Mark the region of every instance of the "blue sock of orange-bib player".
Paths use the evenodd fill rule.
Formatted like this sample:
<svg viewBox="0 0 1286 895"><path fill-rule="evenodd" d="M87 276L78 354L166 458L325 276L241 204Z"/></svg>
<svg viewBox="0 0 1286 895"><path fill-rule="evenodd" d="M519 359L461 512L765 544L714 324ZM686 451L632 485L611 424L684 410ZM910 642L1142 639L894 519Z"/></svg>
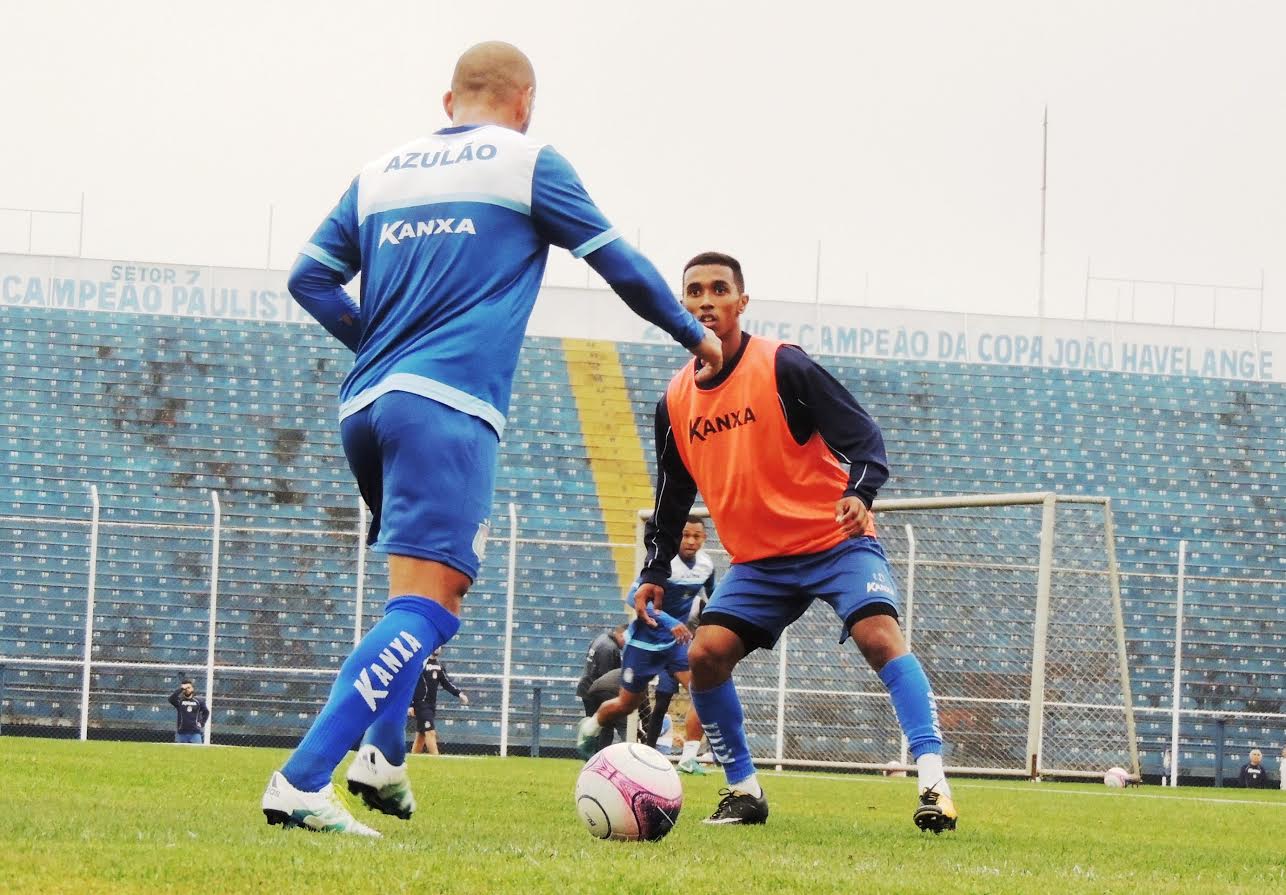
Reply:
<svg viewBox="0 0 1286 895"><path fill-rule="evenodd" d="M887 688L897 719L908 741L908 747L914 759L928 753L942 753L942 741L935 698L922 666L914 654L908 653L889 662L880 670L879 677Z"/></svg>
<svg viewBox="0 0 1286 895"><path fill-rule="evenodd" d="M733 787L756 773L751 756L744 725L744 712L731 678L720 685L705 691L692 690L691 696L715 757L724 770L729 786Z"/></svg>

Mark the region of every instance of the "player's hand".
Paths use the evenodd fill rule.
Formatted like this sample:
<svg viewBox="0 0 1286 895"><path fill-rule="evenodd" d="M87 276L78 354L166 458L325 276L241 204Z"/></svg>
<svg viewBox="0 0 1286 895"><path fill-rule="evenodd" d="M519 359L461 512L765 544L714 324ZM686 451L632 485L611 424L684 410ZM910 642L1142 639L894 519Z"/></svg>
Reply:
<svg viewBox="0 0 1286 895"><path fill-rule="evenodd" d="M466 694L461 693L459 698L462 706L469 706L469 700Z"/></svg>
<svg viewBox="0 0 1286 895"><path fill-rule="evenodd" d="M407 717L410 718L414 717L414 711L413 707L408 707L407 712Z"/></svg>
<svg viewBox="0 0 1286 895"><path fill-rule="evenodd" d="M653 605L656 609L660 610L664 595L664 588L656 584L644 583L639 585L634 596L636 618L649 626L654 628L658 627L658 623L652 616L648 609L649 604Z"/></svg>
<svg viewBox="0 0 1286 895"><path fill-rule="evenodd" d="M693 635L690 629L682 622L672 629L672 633L678 643L683 644L687 644L693 639Z"/></svg>
<svg viewBox="0 0 1286 895"><path fill-rule="evenodd" d="M724 361L721 342L713 332L707 330L701 342L688 350L702 361L703 366L696 373L695 378L696 382L701 383L707 382L721 371Z"/></svg>
<svg viewBox="0 0 1286 895"><path fill-rule="evenodd" d="M847 536L852 537L859 535L865 530L871 513L858 497L845 497L836 503L836 521Z"/></svg>

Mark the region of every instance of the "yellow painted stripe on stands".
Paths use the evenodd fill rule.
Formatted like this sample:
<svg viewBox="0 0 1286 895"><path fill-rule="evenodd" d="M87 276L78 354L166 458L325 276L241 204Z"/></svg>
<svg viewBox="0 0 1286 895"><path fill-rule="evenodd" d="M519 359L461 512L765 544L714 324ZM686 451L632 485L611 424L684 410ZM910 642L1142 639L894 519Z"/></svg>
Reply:
<svg viewBox="0 0 1286 895"><path fill-rule="evenodd" d="M652 506L654 492L647 466L642 442L636 426L617 346L613 342L567 338L563 342L571 385L609 540L623 545L612 550L620 584L624 591L637 575L634 545L638 508Z"/></svg>

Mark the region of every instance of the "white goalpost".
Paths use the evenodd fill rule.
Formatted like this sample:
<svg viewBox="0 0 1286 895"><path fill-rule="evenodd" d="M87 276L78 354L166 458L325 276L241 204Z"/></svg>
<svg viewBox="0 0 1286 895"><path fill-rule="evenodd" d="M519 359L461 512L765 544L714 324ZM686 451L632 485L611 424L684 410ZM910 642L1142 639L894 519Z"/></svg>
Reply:
<svg viewBox="0 0 1286 895"><path fill-rule="evenodd" d="M909 643L924 664L937 698L948 768L955 772L1028 777L1099 777L1108 767L1120 765L1138 777L1139 766L1110 499L1040 492L876 500L877 533L898 579L903 627ZM756 762L767 765L882 769L907 767L907 753L885 690L854 647L838 644L842 626L828 606L818 601L786 632L774 652L756 651L739 665L735 679L746 713L747 733ZM707 548L724 569L728 561L712 528ZM643 525L651 509L639 510L637 545L641 562Z"/></svg>

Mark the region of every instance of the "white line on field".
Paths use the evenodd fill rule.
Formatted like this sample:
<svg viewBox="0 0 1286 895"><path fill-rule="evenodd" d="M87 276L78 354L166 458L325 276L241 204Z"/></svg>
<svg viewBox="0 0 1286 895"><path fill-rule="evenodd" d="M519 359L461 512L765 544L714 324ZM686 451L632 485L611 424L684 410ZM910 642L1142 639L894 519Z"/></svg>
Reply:
<svg viewBox="0 0 1286 895"><path fill-rule="evenodd" d="M1137 792L1128 794L1118 791L1106 791L1101 792L1061 789L1039 784L1030 784L1026 786L980 785L963 782L952 782L952 789L984 789L1036 794L1050 794L1114 798L1128 798L1239 805L1251 805L1282 809L1286 807L1286 800L1278 802L1231 798L1217 798ZM886 782L880 778L873 778L868 775L832 775L767 771L760 771L765 776L808 780ZM890 783L898 782L889 778Z"/></svg>

